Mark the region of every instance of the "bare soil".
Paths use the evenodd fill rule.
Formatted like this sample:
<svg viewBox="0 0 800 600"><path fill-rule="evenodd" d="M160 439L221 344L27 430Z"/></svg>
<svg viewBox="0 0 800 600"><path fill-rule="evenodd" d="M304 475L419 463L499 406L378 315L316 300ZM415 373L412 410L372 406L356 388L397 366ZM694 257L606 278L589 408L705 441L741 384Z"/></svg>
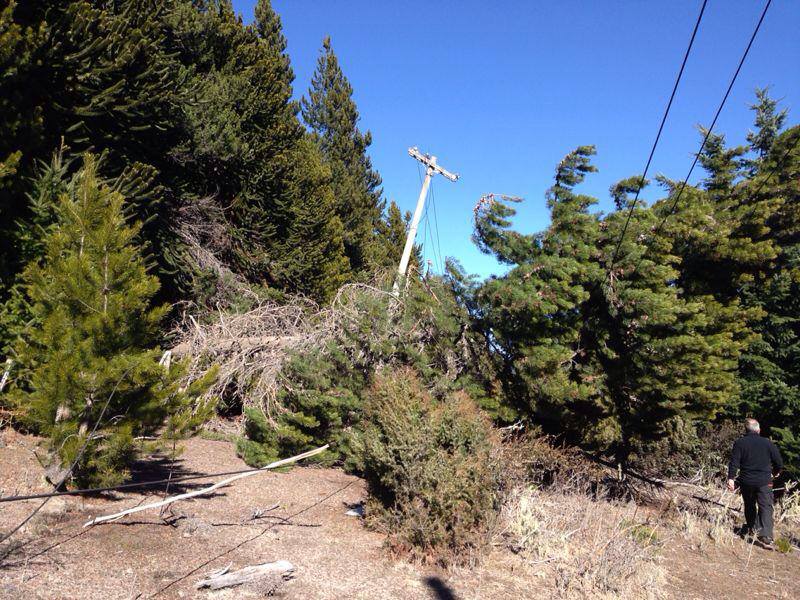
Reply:
<svg viewBox="0 0 800 600"><path fill-rule="evenodd" d="M208 495L176 504L163 516L157 510L140 512L113 523L83 528L88 519L161 498L164 488L88 498L52 498L37 516L0 549L0 555L12 549L0 566L0 598L128 599L141 598L207 598L215 600L264 596L265 589L237 588L220 591L197 590L194 585L207 574L231 564L231 569L283 559L295 565L294 578L271 591L274 597L290 599L503 599L554 597L552 583L500 544L475 568L443 571L388 556L382 535L365 529L360 518L344 514L365 499L363 480L334 469L302 467L283 473L258 474ZM800 598L800 558L797 553L785 555L744 544L698 547L673 531L664 537L662 558L669 573L668 595L675 598ZM38 439L7 430L0 433L0 496L49 491L34 453ZM196 438L188 442L174 469L175 476L231 470L247 467L234 454L231 443ZM0 532L9 531L38 505L41 500L0 504ZM170 473L170 460L152 456L134 468L134 480L161 479ZM206 487L214 480L172 484L170 494ZM263 516L252 518L259 508Z"/></svg>

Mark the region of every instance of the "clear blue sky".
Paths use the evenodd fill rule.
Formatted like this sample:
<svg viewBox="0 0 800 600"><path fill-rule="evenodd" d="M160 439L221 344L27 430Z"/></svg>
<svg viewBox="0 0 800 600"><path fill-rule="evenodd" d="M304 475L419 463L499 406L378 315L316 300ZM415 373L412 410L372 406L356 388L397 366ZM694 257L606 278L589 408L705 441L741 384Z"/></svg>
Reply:
<svg viewBox="0 0 800 600"><path fill-rule="evenodd" d="M439 156L440 163L463 177L456 184L437 177L434 184L442 254L458 258L469 271L484 276L500 270L494 260L478 252L470 241L473 207L482 193L495 192L524 196L516 221L518 230L530 232L546 228L549 218L543 195L561 157L579 144L596 144L598 171L580 189L599 198L603 211L612 208L607 189L613 182L642 171L702 1L492 1L273 0L273 6L281 16L295 75L295 95L304 95L314 69L323 37L328 35L355 92L362 128L373 132L372 160L383 178L386 197L397 201L404 210L412 210L419 190L418 166L406 153L409 145ZM683 178L701 141L693 126L710 122L764 5L760 0L710 0L651 170L675 178ZM752 120L753 88L768 85L790 110L789 124L800 123L800 1L774 0L717 127L731 143L742 143ZM246 22L251 22L255 0L233 1ZM649 201L661 196L654 186L642 193Z"/></svg>

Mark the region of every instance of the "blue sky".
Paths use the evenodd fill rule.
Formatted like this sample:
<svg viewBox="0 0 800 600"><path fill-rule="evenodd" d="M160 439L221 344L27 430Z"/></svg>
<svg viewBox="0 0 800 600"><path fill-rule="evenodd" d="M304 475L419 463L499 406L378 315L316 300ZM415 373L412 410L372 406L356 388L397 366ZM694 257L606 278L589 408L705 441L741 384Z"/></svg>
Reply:
<svg viewBox="0 0 800 600"><path fill-rule="evenodd" d="M568 151L581 144L597 145L596 172L580 189L600 199L600 210L611 210L608 187L620 179L642 171L702 1L698 0L665 2L623 1L451 1L273 0L273 6L281 16L295 75L295 95L304 95L314 69L323 37L330 34L333 47L353 87L363 129L371 130L374 140L370 154L383 179L386 197L397 201L404 210L412 210L419 192L419 170L406 151L412 145L439 157L440 164L462 176L457 184L436 177L434 185L441 253L459 259L469 272L484 276L501 271L493 258L481 254L471 243L472 209L482 193L495 192L524 196L516 220L517 229L528 232L544 229L550 218L543 199L557 163ZM758 0L710 0L650 172L683 179L701 140L693 126L710 122L764 5ZM790 110L789 123L800 122L800 1L774 0L716 128L732 143L742 143L752 120L753 89L767 84ZM246 22L251 22L255 0L233 1ZM649 201L660 197L658 187L651 187L641 195ZM426 257L435 258L429 236ZM429 213L431 234L435 231L432 209ZM426 239L421 226L418 241Z"/></svg>

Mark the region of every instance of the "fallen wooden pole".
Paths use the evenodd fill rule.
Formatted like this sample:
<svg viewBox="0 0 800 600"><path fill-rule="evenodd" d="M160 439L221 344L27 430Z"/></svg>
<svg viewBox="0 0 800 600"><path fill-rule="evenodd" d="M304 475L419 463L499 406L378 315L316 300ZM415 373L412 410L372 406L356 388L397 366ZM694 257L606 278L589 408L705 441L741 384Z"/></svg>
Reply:
<svg viewBox="0 0 800 600"><path fill-rule="evenodd" d="M317 455L323 452L329 448L328 444L292 457L276 461L256 470L231 477L223 480L206 488L170 497L161 501L139 506L114 514L96 517L84 524L84 528L104 522L113 521L127 515L150 509L159 508L175 502L198 496L204 495L238 480L269 470L297 462L297 461Z"/></svg>
<svg viewBox="0 0 800 600"><path fill-rule="evenodd" d="M275 562L249 566L233 572L229 572L225 569L218 573L210 576L206 579L199 581L196 585L196 589L207 588L215 590L239 585L256 581L264 577L278 575L282 577L290 576L294 570L294 566L288 561L284 560L280 560Z"/></svg>

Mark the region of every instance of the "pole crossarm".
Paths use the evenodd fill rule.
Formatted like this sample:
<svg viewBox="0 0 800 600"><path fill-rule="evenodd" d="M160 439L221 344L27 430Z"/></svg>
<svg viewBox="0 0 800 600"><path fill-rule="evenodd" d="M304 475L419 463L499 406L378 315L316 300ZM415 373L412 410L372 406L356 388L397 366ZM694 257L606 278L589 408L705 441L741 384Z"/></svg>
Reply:
<svg viewBox="0 0 800 600"><path fill-rule="evenodd" d="M434 172L440 174L451 181L455 182L459 179L459 175L448 171L436 163L436 157L428 154L424 154L416 147L412 147L407 150L409 155L419 161Z"/></svg>

